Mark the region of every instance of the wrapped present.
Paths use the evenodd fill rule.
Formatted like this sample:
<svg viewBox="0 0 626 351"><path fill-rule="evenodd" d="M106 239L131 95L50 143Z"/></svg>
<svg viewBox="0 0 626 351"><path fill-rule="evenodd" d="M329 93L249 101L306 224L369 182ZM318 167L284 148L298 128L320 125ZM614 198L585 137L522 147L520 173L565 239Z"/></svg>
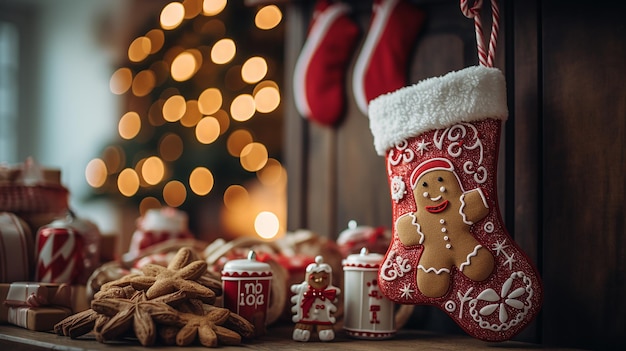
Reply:
<svg viewBox="0 0 626 351"><path fill-rule="evenodd" d="M66 284L43 283L35 282L15 282L10 284L4 300L4 304L10 306L19 307L17 306L38 307L52 305L56 305L71 308L71 297L70 286Z"/></svg>
<svg viewBox="0 0 626 351"><path fill-rule="evenodd" d="M48 331L53 329L54 325L61 321L73 313L69 308L59 307L20 307L8 306L8 322L21 327L36 331Z"/></svg>
<svg viewBox="0 0 626 351"><path fill-rule="evenodd" d="M0 211L4 211L22 214L43 213L63 213L68 207L68 190L60 185L60 170L48 169L42 167L30 157L22 164L11 166L0 165Z"/></svg>
<svg viewBox="0 0 626 351"><path fill-rule="evenodd" d="M33 263L33 254L34 250L33 237L29 226L20 218L12 213L4 212L0 212L0 283L6 283L18 281L30 280Z"/></svg>
<svg viewBox="0 0 626 351"><path fill-rule="evenodd" d="M170 207L165 207L160 209L151 209L147 211L144 216L139 218L137 222L137 229L133 234L128 252L122 256L125 262L131 262L140 256L142 251L156 244L175 239L191 239L193 236L188 229L188 217L186 213Z"/></svg>
<svg viewBox="0 0 626 351"><path fill-rule="evenodd" d="M9 312L10 308L25 307L34 308L47 307L51 307L67 309L71 312L79 312L88 308L86 300L85 290L85 286L71 286L67 284L44 283L32 282L16 282L9 284L0 284L0 323L5 323L9 322Z"/></svg>

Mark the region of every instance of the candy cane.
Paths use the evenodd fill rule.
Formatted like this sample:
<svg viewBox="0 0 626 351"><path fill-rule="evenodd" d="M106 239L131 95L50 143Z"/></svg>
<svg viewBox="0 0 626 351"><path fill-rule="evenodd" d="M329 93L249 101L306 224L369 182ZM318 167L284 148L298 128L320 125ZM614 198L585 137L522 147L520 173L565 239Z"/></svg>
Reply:
<svg viewBox="0 0 626 351"><path fill-rule="evenodd" d="M476 0L471 8L468 6L468 0L460 0L460 7L462 12L467 18L474 19L475 28L479 62L482 65L488 67L493 67L495 53L499 26L499 10L497 4L497 0L491 0L492 20L492 25L488 50L485 49L484 37L480 15L480 9L482 6L482 0Z"/></svg>

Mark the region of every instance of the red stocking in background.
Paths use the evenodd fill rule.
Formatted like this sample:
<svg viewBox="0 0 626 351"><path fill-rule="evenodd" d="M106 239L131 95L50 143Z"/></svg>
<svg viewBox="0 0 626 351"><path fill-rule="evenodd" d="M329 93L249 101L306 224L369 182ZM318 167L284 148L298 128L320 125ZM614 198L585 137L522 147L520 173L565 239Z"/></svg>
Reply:
<svg viewBox="0 0 626 351"><path fill-rule="evenodd" d="M368 103L373 99L383 94L399 89L407 84L408 76L408 64L411 51L418 34L423 24L425 16L423 12L408 0L374 0L372 18L366 39L361 49L353 71L353 92L359 110L366 115Z"/></svg>
<svg viewBox="0 0 626 351"><path fill-rule="evenodd" d="M377 154L386 157L392 203L393 229L392 240L379 271L379 287L390 300L403 304L425 304L438 306L471 336L488 341L508 340L522 330L539 313L543 294L540 278L534 266L507 232L500 214L497 199L497 161L502 123L508 116L505 81L501 72L492 66L496 39L493 33L488 56L481 39L477 41L481 65L426 80L374 99L369 106L370 125ZM475 18L478 37L483 37L479 20ZM497 32L497 12L495 12L492 33Z"/></svg>
<svg viewBox="0 0 626 351"><path fill-rule="evenodd" d="M345 82L347 69L360 34L359 28L348 15L350 10L347 4L338 2L334 3L328 0L317 0L307 39L298 58L295 68L293 77L295 105L299 113L304 117L324 126L332 126L339 122L345 111L346 101Z"/></svg>

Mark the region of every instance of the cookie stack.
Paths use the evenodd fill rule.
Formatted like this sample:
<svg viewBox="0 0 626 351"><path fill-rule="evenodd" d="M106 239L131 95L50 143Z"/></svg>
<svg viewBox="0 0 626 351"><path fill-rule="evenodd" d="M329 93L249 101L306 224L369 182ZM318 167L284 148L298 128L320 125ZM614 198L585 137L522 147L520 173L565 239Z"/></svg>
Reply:
<svg viewBox="0 0 626 351"><path fill-rule="evenodd" d="M254 334L254 326L239 315L227 309L215 306L216 297L222 294L221 280L207 271L207 262L197 258L191 248L181 248L166 267L153 264L148 264L141 269L141 273L134 273L104 284L94 296L90 309L70 316L55 325L55 333L75 338L93 332L99 342L106 342L134 337L145 347L156 344L185 346L197 342L207 347L216 347L220 345L239 345L243 338L252 338Z"/></svg>

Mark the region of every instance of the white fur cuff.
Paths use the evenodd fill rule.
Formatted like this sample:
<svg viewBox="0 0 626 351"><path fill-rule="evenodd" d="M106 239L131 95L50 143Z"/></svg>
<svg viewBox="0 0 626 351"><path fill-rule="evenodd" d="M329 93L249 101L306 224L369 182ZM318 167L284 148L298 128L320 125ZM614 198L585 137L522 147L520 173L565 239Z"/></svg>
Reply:
<svg viewBox="0 0 626 351"><path fill-rule="evenodd" d="M504 120L508 117L505 80L503 75L498 69L481 66L473 66L458 71L452 72L440 77L434 77L380 96L370 102L369 107L370 128L374 138L374 144L376 151L380 156L384 156L387 150L403 140L434 129L446 128L461 122L470 122L492 118Z"/></svg>

